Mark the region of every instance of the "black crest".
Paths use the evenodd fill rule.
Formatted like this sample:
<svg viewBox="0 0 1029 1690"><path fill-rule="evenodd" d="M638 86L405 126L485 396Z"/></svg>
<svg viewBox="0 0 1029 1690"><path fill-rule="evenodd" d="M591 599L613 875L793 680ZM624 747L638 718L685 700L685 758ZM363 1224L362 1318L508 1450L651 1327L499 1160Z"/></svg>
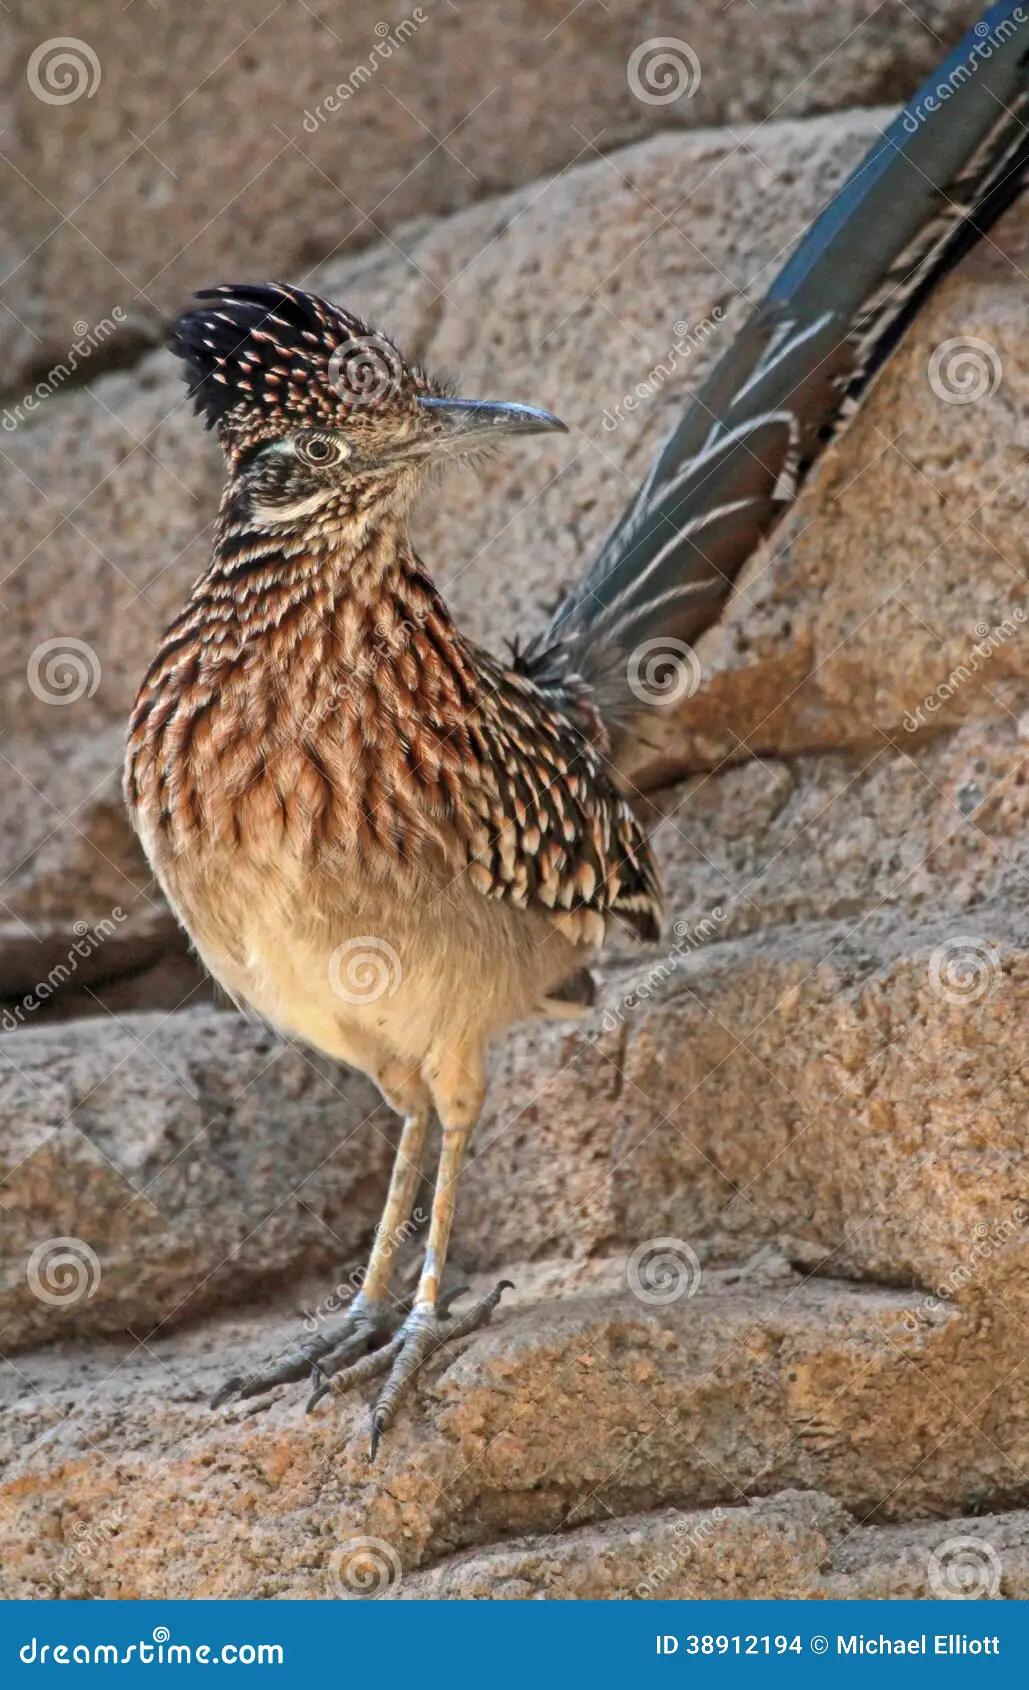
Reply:
<svg viewBox="0 0 1029 1690"><path fill-rule="evenodd" d="M402 404L427 387L420 373L407 367L392 341L356 316L319 297L283 284L229 284L197 293L197 305L179 319L170 337L170 347L185 363L190 391L209 428L218 425L239 434L286 428L339 426L382 403Z"/></svg>

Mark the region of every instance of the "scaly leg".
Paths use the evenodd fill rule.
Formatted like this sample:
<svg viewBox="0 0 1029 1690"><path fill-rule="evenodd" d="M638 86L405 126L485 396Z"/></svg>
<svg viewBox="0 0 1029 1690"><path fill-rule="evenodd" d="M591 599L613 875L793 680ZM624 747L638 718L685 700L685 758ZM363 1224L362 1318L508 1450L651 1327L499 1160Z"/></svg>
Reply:
<svg viewBox="0 0 1029 1690"><path fill-rule="evenodd" d="M316 1334L251 1377L235 1376L226 1381L211 1402L215 1409L233 1397L241 1400L258 1395L281 1383L296 1381L313 1373L316 1378L327 1378L358 1356L376 1339L389 1340L397 1323L388 1299L398 1237L410 1217L417 1188L431 1105L428 1090L420 1082L403 1088L409 1107L394 1160L385 1208L377 1230L362 1284L342 1321ZM387 1094L390 1102L401 1102L399 1089Z"/></svg>
<svg viewBox="0 0 1029 1690"><path fill-rule="evenodd" d="M470 1138L481 1109L485 1088L484 1049L466 1044L436 1052L423 1069L442 1123L442 1145L426 1250L412 1311L389 1343L340 1371L339 1363L330 1369L324 1361L317 1370L322 1377L308 1404L310 1409L331 1389L347 1389L389 1370L389 1374L372 1410L371 1459L375 1456L382 1433L389 1427L426 1359L448 1339L465 1335L488 1321L509 1281L502 1282L450 1325L441 1323L440 1287L454 1216L457 1185Z"/></svg>

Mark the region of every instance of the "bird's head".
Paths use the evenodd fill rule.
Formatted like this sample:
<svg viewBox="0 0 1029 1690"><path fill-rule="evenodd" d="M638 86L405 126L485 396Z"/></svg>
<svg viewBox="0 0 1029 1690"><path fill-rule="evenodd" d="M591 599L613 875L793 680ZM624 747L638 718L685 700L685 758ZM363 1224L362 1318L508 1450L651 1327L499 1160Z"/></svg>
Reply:
<svg viewBox="0 0 1029 1690"><path fill-rule="evenodd" d="M196 408L219 434L235 496L263 527L317 518L323 510L407 506L427 470L445 459L474 455L507 436L565 429L552 414L526 405L457 399L401 355L391 340L345 310L316 296L282 284L223 286L197 294L197 304L179 319L170 346L184 361Z"/></svg>

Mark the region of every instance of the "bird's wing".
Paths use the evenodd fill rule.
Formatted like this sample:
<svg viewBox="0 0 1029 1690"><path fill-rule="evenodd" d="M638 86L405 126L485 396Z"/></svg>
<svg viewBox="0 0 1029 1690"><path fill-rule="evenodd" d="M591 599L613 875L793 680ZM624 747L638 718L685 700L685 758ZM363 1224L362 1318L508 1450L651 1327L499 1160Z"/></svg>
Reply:
<svg viewBox="0 0 1029 1690"><path fill-rule="evenodd" d="M483 691L465 722L478 777L467 786L471 822L464 839L469 882L485 896L544 913L574 942L590 946L602 944L609 919L616 918L641 939L656 939L661 932L661 897L655 866L641 825L610 777L603 755L588 734L589 721L577 721L565 694L551 698L529 678L482 651L477 660Z"/></svg>
<svg viewBox="0 0 1029 1690"><path fill-rule="evenodd" d="M522 671L546 687L583 680L600 708L618 767L629 765L641 710L668 700L668 688L633 685L653 646L686 657L695 638L715 621L744 563L794 499L810 467L852 413L870 383L937 282L984 233L1025 184L1029 154L1029 13L1019 4L994 5L906 106L808 232L766 297L684 413L638 494L608 538L594 566L567 596L544 635L521 657Z"/></svg>

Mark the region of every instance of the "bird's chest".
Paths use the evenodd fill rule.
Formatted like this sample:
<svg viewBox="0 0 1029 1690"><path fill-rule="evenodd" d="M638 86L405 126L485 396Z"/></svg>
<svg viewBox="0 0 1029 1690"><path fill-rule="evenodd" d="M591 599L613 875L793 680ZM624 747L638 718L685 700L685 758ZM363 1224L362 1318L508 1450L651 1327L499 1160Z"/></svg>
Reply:
<svg viewBox="0 0 1029 1690"><path fill-rule="evenodd" d="M371 687L358 665L306 674L293 666L288 686L258 687L245 675L230 674L220 686L177 686L173 709L156 708L130 751L128 785L136 829L166 894L210 972L234 998L277 1026L357 1066L367 1067L377 1047L421 1053L432 1042L428 1023L438 996L464 987L473 970L460 940L436 914L436 900L460 868L459 839L441 783L445 736L433 732L410 689L379 665Z"/></svg>
<svg viewBox="0 0 1029 1690"><path fill-rule="evenodd" d="M423 689L414 665L384 661L380 651L335 640L327 651L316 641L280 662L265 648L259 659L164 677L131 739L125 784L132 816L157 873L164 881L179 858L235 860L271 877L311 875L321 863L345 860L374 877L390 878L440 845L460 787L456 724Z"/></svg>

